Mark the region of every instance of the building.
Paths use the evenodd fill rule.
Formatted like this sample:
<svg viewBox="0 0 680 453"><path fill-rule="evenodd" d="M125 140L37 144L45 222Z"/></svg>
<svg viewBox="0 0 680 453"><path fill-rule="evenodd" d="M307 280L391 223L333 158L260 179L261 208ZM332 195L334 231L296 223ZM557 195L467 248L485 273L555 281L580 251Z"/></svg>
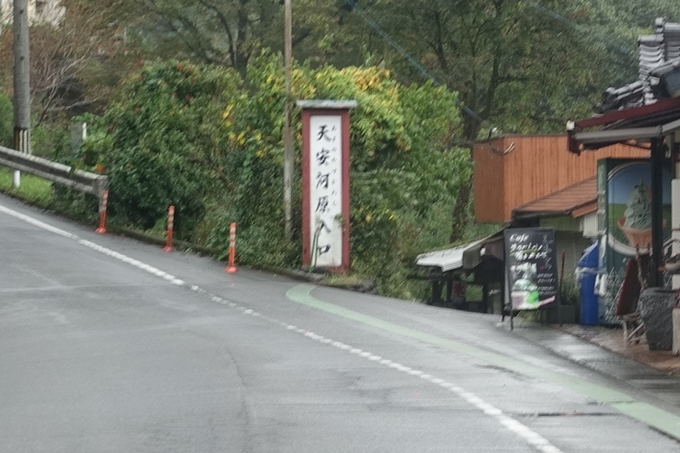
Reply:
<svg viewBox="0 0 680 453"><path fill-rule="evenodd" d="M34 25L47 23L54 25L58 25L61 21L65 13L65 9L61 4L60 0L28 0L28 16L30 25ZM3 24L9 24L13 23L13 0L0 0L0 8Z"/></svg>
<svg viewBox="0 0 680 453"><path fill-rule="evenodd" d="M604 292L605 304L615 316L630 314L634 311L638 296L642 299L643 292L638 291L625 297L616 296L632 281L644 280L644 286L657 290L672 283L674 288L680 287L680 276L674 269L666 267L667 256L680 254L680 135L680 23L672 23L659 18L655 21L653 34L640 36L638 40L638 54L639 70L637 80L620 87L611 87L603 93L601 104L597 106L593 117L567 123L569 151L579 155L601 154L600 150L614 143L633 143L651 149L645 177L649 183L641 181L633 186L633 191L638 187L647 192L649 220L644 226L633 228L628 225L617 225L613 222L621 218L620 213L623 199L618 200L618 215L603 217L602 229L607 252L604 262L609 276ZM638 272L622 271L622 263L638 259L642 255L649 256L649 263ZM612 188L612 172L603 171L601 179L609 189L610 194L622 191ZM612 235L622 229L626 234L627 247L621 247ZM629 199L627 206L631 212L635 200L634 193ZM669 294L669 302L674 304L676 295L672 290ZM646 325L648 336L652 326ZM661 317L670 315L669 311Z"/></svg>
<svg viewBox="0 0 680 453"><path fill-rule="evenodd" d="M545 227L554 229L557 251L561 257L564 251L564 269L559 262L559 271L571 276L584 249L598 238L598 186L597 182L598 160L603 158L636 159L648 158L650 149L622 144L614 145L603 149L598 155L586 154L579 156L567 152L568 135L508 135L474 145L473 150L474 172L474 209L476 222L498 224L502 227ZM433 287L431 304L495 312L500 310L504 276L504 255L503 236L502 232L488 238L449 249L426 253L419 256L416 263L421 269L427 269ZM467 282L482 286L481 300L473 305L470 300L460 304L455 301L456 286L464 275Z"/></svg>
<svg viewBox="0 0 680 453"><path fill-rule="evenodd" d="M660 18L655 21L654 34L639 37L639 77L627 85L607 89L593 117L567 123L567 136L508 136L476 145L474 149L475 174L475 220L484 223L499 223L514 227L551 227L555 230L556 248L568 255L562 270L565 275L572 269L584 245L596 238L600 239L598 272L606 271L598 290L601 322L610 323L617 317L631 312L618 310L623 305L626 282L645 280L644 284L654 289L668 285L672 276L674 289L680 287L680 274L667 266L667 255L680 256L680 121L680 23L672 23ZM488 255L494 237L455 249L461 274L474 267L465 263L466 254L471 257ZM451 265L446 273L434 255L424 255L418 260L447 274L454 272ZM645 255L649 260L639 272L628 272L629 265ZM676 293L671 291L668 298L675 302ZM492 251L491 256L502 259Z"/></svg>
<svg viewBox="0 0 680 453"><path fill-rule="evenodd" d="M579 156L567 152L567 135L507 135L493 140L476 144L473 149L474 171L474 210L476 223L495 223L516 226L551 227L555 229L558 252L566 251L565 269L572 272L581 253L598 235L597 212L597 160L608 158L636 159L649 157L649 149L622 144L617 144L604 148L598 153L589 153Z"/></svg>

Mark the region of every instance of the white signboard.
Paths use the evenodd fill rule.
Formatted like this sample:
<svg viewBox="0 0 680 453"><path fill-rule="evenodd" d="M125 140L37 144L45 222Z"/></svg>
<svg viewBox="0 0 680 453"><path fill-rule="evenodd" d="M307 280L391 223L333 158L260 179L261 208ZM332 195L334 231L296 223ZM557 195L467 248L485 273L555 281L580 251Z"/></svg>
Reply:
<svg viewBox="0 0 680 453"><path fill-rule="evenodd" d="M343 192L342 169L342 115L312 115L310 119L310 208L310 237L311 263L316 267L339 267L342 263L342 226L339 220L342 213L342 196Z"/></svg>

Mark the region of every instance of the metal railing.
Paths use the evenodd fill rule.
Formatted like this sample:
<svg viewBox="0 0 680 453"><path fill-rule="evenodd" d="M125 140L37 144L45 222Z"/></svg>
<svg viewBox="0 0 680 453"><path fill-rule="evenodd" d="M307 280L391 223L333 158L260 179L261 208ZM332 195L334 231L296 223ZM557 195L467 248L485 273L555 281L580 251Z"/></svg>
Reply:
<svg viewBox="0 0 680 453"><path fill-rule="evenodd" d="M5 147L0 146L0 165L31 174L74 189L82 192L89 193L101 198L108 185L108 177L106 176L84 171L65 165L53 162L47 159L25 154Z"/></svg>

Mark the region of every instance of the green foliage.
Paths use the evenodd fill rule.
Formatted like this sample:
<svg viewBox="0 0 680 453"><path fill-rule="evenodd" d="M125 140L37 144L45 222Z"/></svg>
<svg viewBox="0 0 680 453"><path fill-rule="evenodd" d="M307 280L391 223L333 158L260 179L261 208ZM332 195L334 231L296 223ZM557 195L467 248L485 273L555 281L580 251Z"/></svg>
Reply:
<svg viewBox="0 0 680 453"><path fill-rule="evenodd" d="M10 194L42 208L49 208L52 206L53 194L51 183L43 179L28 174L22 173L20 186L16 189L13 185L13 175L14 171L4 167L0 167L0 191Z"/></svg>
<svg viewBox="0 0 680 453"><path fill-rule="evenodd" d="M151 1L135 0L105 0L111 5L107 8L113 12L112 20L124 20L128 26L127 33L131 41L151 55L172 57L190 60L202 64L216 64L234 68L241 74L245 73L249 58L262 46L280 46L283 27L282 23L283 9L278 2L267 0L155 0Z"/></svg>
<svg viewBox="0 0 680 453"><path fill-rule="evenodd" d="M297 58L317 67L329 64L339 68L368 64L388 68L407 84L423 82L428 77L412 61L460 95L461 100L476 113L464 116L465 126L456 131L458 137L473 141L487 125L479 123L480 117L505 132L563 132L565 121L588 116L606 86L617 86L635 79L637 68L636 40L638 35L648 33L656 16L680 22L680 4L674 0L590 0L525 2L520 0L376 0L356 2L357 9L345 0L294 0L293 49ZM105 0L99 8L108 11L109 22L126 26L127 50L140 47L155 55L169 55L233 67L245 75L260 49L282 50L283 9L280 3L266 0L220 1L163 0L150 2L139 0ZM389 41L378 35L374 25L389 36Z"/></svg>
<svg viewBox="0 0 680 453"><path fill-rule="evenodd" d="M99 125L87 139L78 156L83 163L90 164L96 162L110 175L110 211L130 224L145 229L152 228L160 219L165 217L169 205L174 205L177 213L175 228L179 238L188 238L204 212L205 196L213 189L219 190L220 176L220 155L225 152L219 145L222 111L234 79L230 71L211 67L198 67L174 61L144 65L136 78L127 81L124 87L122 100L110 106Z"/></svg>
<svg viewBox="0 0 680 453"><path fill-rule="evenodd" d="M420 290L406 278L417 252L446 243L451 231L450 215L462 180L470 176L472 168L466 151L451 147L449 138L452 130L460 120L455 94L431 84L406 86L399 85L386 70L374 67L337 69L327 66L316 69L306 65L294 68L294 98L299 99L355 99L359 105L351 114L351 211L350 216L352 265L355 273L376 278L381 293L413 298ZM265 53L251 62L247 78L248 90L233 98L225 110L226 139L231 152L226 155L225 172L230 185L224 204L229 207L229 218L239 222L239 253L247 260L260 260L276 246L278 250L271 259L290 265L299 262L299 242L293 248L284 246L283 231L281 128L283 124L284 78L279 56ZM213 230L209 241L226 252L228 224L225 218L220 229ZM296 139L299 150L301 124L295 119ZM296 242L299 240L299 222L296 226ZM295 220L301 217L299 211L294 214ZM295 205L299 206L299 188Z"/></svg>
<svg viewBox="0 0 680 453"><path fill-rule="evenodd" d="M86 224L97 225L99 218L99 201L97 197L91 194L84 193L55 183L52 186L53 200L50 209L64 214L70 218Z"/></svg>
<svg viewBox="0 0 680 453"><path fill-rule="evenodd" d="M106 171L110 178L110 213L118 220L145 229L162 228L168 204L175 204L178 213L176 229L181 236L216 249L221 257L227 256L230 223L238 223L238 261L250 265L297 266L300 261L301 188L298 180L294 185L295 226L293 243L285 237L283 220L282 141L284 82L280 56L266 52L251 61L245 82L233 71L174 62L143 65L138 76L125 83L122 99L101 118L88 117L90 135L75 157L80 166ZM431 84L402 86L387 71L375 67L338 69L305 65L294 68L294 96L298 99L356 99L359 107L351 112L351 197L352 265L358 274L377 278L377 286L383 293L413 298L422 290L406 279L418 252L446 243L451 230L450 214L462 180L469 177L472 170L467 151L450 146L450 131L460 122L455 93ZM297 114L294 119L297 149L301 147L301 125Z"/></svg>
<svg viewBox="0 0 680 453"><path fill-rule="evenodd" d="M72 164L80 168L89 169L100 172L104 169L102 164L103 158L103 153L113 149L114 143L114 139L107 129L106 124L106 119L92 114L85 114L77 118L77 121L87 124L87 137L76 152L73 159Z"/></svg>
<svg viewBox="0 0 680 453"><path fill-rule="evenodd" d="M562 305L579 306L580 302L579 288L576 279L572 276L565 276L560 289L560 304Z"/></svg>
<svg viewBox="0 0 680 453"><path fill-rule="evenodd" d="M428 198L419 198L418 192L425 192L427 187L434 191L441 190L440 184L429 184L423 180L423 175L413 172L385 169L353 174L351 196L352 268L361 275L375 277L379 292L409 299L420 298L423 285L406 279L418 254L429 249L440 247L447 242L451 227L450 219L455 193L438 193L439 200L426 205Z"/></svg>
<svg viewBox="0 0 680 453"><path fill-rule="evenodd" d="M61 161L68 158L71 152L70 143L71 138L69 129L65 127L63 123L43 123L37 127L33 127L31 136L32 142L32 153L34 155L55 161Z"/></svg>
<svg viewBox="0 0 680 453"><path fill-rule="evenodd" d="M13 106L11 100L7 94L3 92L0 92L0 146L3 146L13 148Z"/></svg>

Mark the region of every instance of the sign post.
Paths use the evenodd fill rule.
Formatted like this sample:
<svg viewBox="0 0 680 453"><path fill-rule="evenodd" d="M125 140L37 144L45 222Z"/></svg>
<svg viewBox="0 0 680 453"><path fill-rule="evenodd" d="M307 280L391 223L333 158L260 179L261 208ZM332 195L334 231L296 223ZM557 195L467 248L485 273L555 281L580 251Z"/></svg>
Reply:
<svg viewBox="0 0 680 453"><path fill-rule="evenodd" d="M349 189L349 147L350 143L349 120L349 110L357 106L356 101L309 100L297 102L297 106L302 109L303 220L302 227L302 263L304 267L311 269L319 268L337 272L349 272L349 249L350 228L349 223L350 210Z"/></svg>

